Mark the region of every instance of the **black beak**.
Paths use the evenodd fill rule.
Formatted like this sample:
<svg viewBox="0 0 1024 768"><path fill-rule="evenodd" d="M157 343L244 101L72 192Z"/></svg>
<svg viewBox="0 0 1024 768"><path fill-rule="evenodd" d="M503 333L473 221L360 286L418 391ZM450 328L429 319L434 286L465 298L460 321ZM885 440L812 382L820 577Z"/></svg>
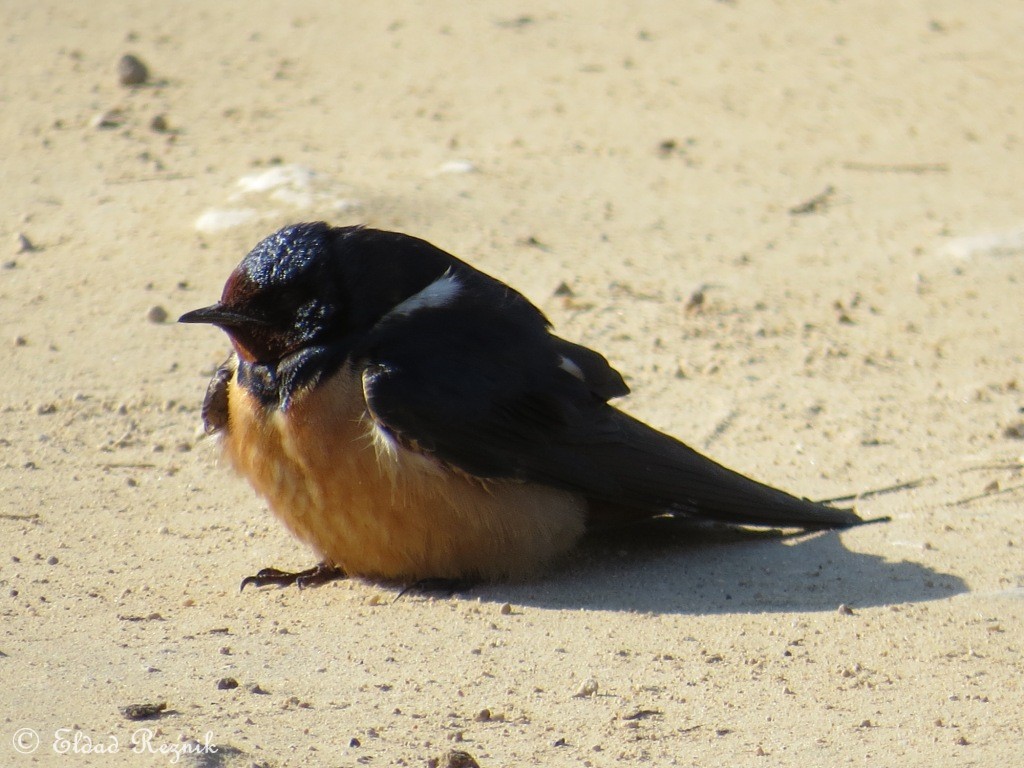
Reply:
<svg viewBox="0 0 1024 768"><path fill-rule="evenodd" d="M267 321L241 313L226 307L221 302L213 305L188 312L184 314L177 321L181 323L196 323L211 324L223 328L240 328L270 325Z"/></svg>

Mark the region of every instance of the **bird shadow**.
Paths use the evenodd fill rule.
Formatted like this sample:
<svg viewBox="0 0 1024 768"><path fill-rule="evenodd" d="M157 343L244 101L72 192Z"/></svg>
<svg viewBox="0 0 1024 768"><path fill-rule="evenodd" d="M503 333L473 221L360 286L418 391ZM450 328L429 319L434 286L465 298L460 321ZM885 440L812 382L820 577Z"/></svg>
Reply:
<svg viewBox="0 0 1024 768"><path fill-rule="evenodd" d="M666 614L701 614L834 611L840 606L867 607L940 599L968 591L963 579L914 562L890 562L878 556L850 551L843 546L840 531L827 531L797 534L703 524L663 517L645 524L587 537L564 567L533 582L477 586L471 593L484 601L557 609L575 608Z"/></svg>

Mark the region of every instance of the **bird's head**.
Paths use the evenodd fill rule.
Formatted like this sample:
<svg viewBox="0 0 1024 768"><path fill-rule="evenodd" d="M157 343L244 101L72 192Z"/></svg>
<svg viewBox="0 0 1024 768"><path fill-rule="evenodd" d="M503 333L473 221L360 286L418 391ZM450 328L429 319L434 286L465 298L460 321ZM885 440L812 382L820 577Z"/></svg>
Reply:
<svg viewBox="0 0 1024 768"><path fill-rule="evenodd" d="M228 334L239 357L249 363L273 363L312 343L327 332L337 312L334 287L328 259L333 239L330 228L322 224L302 224L283 229L260 242L233 271L226 282L219 303L183 314L178 322L214 324Z"/></svg>
<svg viewBox="0 0 1024 768"><path fill-rule="evenodd" d="M370 330L381 318L440 278L455 264L468 268L458 260L423 241L400 234L356 227L335 227L321 222L288 226L261 241L230 274L218 303L183 314L178 322L214 324L227 332L239 357L245 362L272 365L308 347L342 343Z"/></svg>

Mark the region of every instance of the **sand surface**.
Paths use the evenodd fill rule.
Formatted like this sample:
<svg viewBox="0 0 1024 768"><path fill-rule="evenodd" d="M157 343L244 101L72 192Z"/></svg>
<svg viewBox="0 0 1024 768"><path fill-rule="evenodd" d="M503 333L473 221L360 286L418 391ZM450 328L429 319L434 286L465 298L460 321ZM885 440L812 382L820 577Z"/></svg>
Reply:
<svg viewBox="0 0 1024 768"><path fill-rule="evenodd" d="M61 2L4 3L0 52L0 362L5 380L0 397L0 765L424 766L459 748L486 766L1008 766L1021 760L1024 628L1024 314L1020 308L1024 274L1024 14L1019 3L949 1L552 3ZM311 589L237 589L241 579L263 566L305 567L313 561L197 433L205 382L228 348L221 332L172 322L180 313L215 301L229 271L256 241L284 223L317 219L377 226L422 236L518 287L547 312L561 334L605 352L634 389L622 406L730 466L802 495L825 499L908 483L856 502L864 516L892 515L891 523L799 538L649 533L591 544L544 578L525 584L483 586L455 598L418 597L355 580ZM120 86L116 66L123 53L136 53L151 70L146 85ZM164 702L166 710L145 722L125 719L125 705Z"/></svg>

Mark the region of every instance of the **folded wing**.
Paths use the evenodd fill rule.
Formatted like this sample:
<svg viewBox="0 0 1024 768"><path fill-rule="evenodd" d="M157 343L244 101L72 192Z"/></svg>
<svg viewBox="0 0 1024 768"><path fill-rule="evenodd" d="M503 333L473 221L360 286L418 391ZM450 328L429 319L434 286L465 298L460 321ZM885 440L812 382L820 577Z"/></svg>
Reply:
<svg viewBox="0 0 1024 768"><path fill-rule="evenodd" d="M474 330L461 324L457 308L448 308L434 319L418 315L415 335L395 332L377 340L364 359L363 383L368 409L380 426L406 445L413 445L468 473L485 478L506 478L540 483L580 493L602 509L604 523L609 509L623 521L669 513L752 525L824 528L854 525L861 520L852 510L833 508L798 498L729 470L679 442L607 404L606 400L629 391L619 374L596 352L550 335L542 324L528 333L521 324L504 334L500 325ZM464 322L480 324L478 307Z"/></svg>

